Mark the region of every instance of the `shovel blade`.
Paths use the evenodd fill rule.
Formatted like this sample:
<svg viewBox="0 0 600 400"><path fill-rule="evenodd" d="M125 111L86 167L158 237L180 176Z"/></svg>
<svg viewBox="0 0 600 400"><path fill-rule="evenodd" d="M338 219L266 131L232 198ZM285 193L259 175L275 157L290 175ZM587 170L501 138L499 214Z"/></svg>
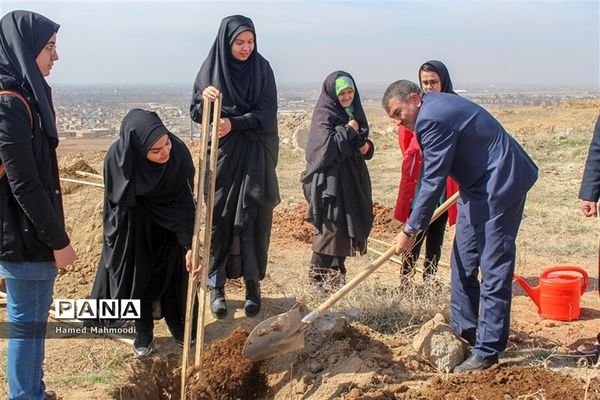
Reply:
<svg viewBox="0 0 600 400"><path fill-rule="evenodd" d="M244 356L254 361L259 361L304 348L304 331L305 325L302 321L299 309L293 309L291 311L277 315L267 319L256 326L249 335L245 343L243 351Z"/></svg>

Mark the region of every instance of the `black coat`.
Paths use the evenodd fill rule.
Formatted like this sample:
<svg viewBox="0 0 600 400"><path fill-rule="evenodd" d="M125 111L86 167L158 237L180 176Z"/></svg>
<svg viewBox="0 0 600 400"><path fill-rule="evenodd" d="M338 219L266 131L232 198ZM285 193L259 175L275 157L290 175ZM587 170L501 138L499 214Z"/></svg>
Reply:
<svg viewBox="0 0 600 400"><path fill-rule="evenodd" d="M579 198L583 200L598 202L600 198L600 116L599 116L595 126L592 140L590 144L589 150L579 194Z"/></svg>
<svg viewBox="0 0 600 400"><path fill-rule="evenodd" d="M54 261L53 251L66 247L70 242L65 230L57 161L55 149L58 143L56 138L45 133L40 122L40 113L32 94L27 91L10 76L0 75L0 89L18 91L27 99L32 111L34 128L32 129L28 113L23 103L16 96L0 95L0 159L6 170L7 175L0 180L0 247L0 259L10 261Z"/></svg>
<svg viewBox="0 0 600 400"><path fill-rule="evenodd" d="M58 144L51 90L41 73L35 60L54 33L58 31L59 25L39 14L26 11L14 11L5 15L0 21L0 89L16 91L24 97L30 106L33 121L31 121L26 107L18 97L10 95L0 95L0 162L7 173L0 181L0 259L10 261L54 261L53 251L66 247L70 242L65 230L55 149Z"/></svg>

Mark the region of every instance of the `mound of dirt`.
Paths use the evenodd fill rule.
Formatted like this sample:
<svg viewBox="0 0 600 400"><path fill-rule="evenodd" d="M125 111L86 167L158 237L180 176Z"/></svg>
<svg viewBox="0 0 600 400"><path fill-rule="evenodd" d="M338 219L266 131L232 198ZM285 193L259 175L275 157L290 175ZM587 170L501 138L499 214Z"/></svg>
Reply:
<svg viewBox="0 0 600 400"><path fill-rule="evenodd" d="M305 203L301 203L281 209L276 210L273 216L272 232L272 236L281 240L286 243L299 241L303 243L312 243L314 227L304 220L309 206Z"/></svg>
<svg viewBox="0 0 600 400"><path fill-rule="evenodd" d="M286 243L292 243L298 241L309 244L312 243L314 227L304 220L309 206L305 203L301 203L281 209L276 210L273 217L273 222L272 235ZM371 236L376 238L385 239L393 239L400 230L400 223L393 218L394 210L379 203L375 202L373 207L374 215L373 227L371 231Z"/></svg>
<svg viewBox="0 0 600 400"><path fill-rule="evenodd" d="M298 354L268 361L264 368L269 374L269 384L274 388L274 399L302 398L309 399L334 398L347 399L455 400L475 399L479 400L518 399L584 399L587 384L587 399L600 399L600 385L597 379L592 379L589 384L558 372L538 367L501 364L481 372L462 374L446 374L438 372L417 354L404 335L384 335L355 322L324 334L316 329L308 336L305 349ZM288 371L284 375L279 371Z"/></svg>
<svg viewBox="0 0 600 400"><path fill-rule="evenodd" d="M241 328L237 328L231 335L224 339L212 343L208 350L204 351L204 359L202 367L190 367L188 371L187 398L191 400L204 399L226 400L231 399L264 399L268 394L267 377L260 371L259 364L244 357L242 352L248 333ZM131 365L131 371L127 378L126 383L115 389L112 394L115 399L140 400L172 400L181 398L181 372L179 355L171 353L166 356L135 360Z"/></svg>
<svg viewBox="0 0 600 400"><path fill-rule="evenodd" d="M441 376L434 377L425 388L415 391L411 390L403 396L396 398L410 400L425 399L438 400L453 400L476 399L480 400L515 399L600 399L600 386L597 380L591 381L586 398L585 391L585 383L573 378L551 370L536 367L496 365L487 370L469 374L451 374L448 379Z"/></svg>
<svg viewBox="0 0 600 400"><path fill-rule="evenodd" d="M137 359L130 365L131 369L130 375L126 383L115 389L112 394L113 398L126 400L174 400L180 398L180 362L178 356L172 353L164 357L154 357L146 359Z"/></svg>
<svg viewBox="0 0 600 400"><path fill-rule="evenodd" d="M60 160L59 171L61 177L69 177L80 178L82 177L75 172L80 171L95 174L99 172L89 165L87 161L81 158L77 158L71 159L65 157Z"/></svg>
<svg viewBox="0 0 600 400"><path fill-rule="evenodd" d="M375 238L384 239L393 239L400 231L401 225L398 221L394 219L394 209L377 202L374 202L373 213L374 211L374 218L373 227L370 235Z"/></svg>
<svg viewBox="0 0 600 400"><path fill-rule="evenodd" d="M306 337L306 348L291 360L292 355L282 358L269 360L264 369L269 372L270 384L276 391L274 399L306 398L317 399L350 398L370 398L361 396L349 397L357 387L366 393L374 389L386 389L395 384L397 386L406 381L425 380L428 373L433 373L434 369L418 359L408 340L400 337L385 336L365 326L355 322L349 325L341 324L327 333L316 330ZM288 374L276 374L287 370Z"/></svg>
<svg viewBox="0 0 600 400"><path fill-rule="evenodd" d="M244 357L241 352L249 333L238 327L229 337L213 343L204 355L202 368L191 367L188 371L188 381L187 390L190 399L262 399L267 393L268 388L265 375L259 370L259 364Z"/></svg>

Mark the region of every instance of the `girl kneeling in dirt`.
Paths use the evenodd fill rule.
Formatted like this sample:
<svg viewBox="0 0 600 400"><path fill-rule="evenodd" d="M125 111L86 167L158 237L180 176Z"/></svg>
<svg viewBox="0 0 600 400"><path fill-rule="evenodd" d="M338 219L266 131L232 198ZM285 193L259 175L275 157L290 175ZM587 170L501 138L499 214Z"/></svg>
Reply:
<svg viewBox="0 0 600 400"><path fill-rule="evenodd" d="M373 223L373 211L371 183L365 160L371 159L374 152L374 144L368 139L369 127L354 80L347 72L337 71L330 74L326 79L312 117L311 127L306 149L307 166L301 177L304 193L309 205L306 220L315 226L315 233L312 246L313 253L309 269L309 280L318 289L338 286L345 282L345 258L356 253L366 254L367 240Z"/></svg>
<svg viewBox="0 0 600 400"><path fill-rule="evenodd" d="M244 278L246 291L244 307L245 315L251 317L258 315L261 306L260 281L265 277L271 230L273 209L280 201L278 184L275 171L278 158L279 143L277 121L277 93L273 72L268 62L256 49L256 36L253 22L247 17L235 15L223 19L216 39L196 78L190 112L193 120L202 124L203 96L215 100L220 91L222 97L221 118L219 122L218 160L208 280L211 291L211 313L215 318L222 319L228 314L224 287L227 279Z"/></svg>
<svg viewBox="0 0 600 400"><path fill-rule="evenodd" d="M153 318L160 318L152 304L158 305L171 333L180 346L183 341L183 326L188 275L185 270L191 267L191 245L193 230L195 207L192 191L194 171L191 155L183 142L168 131L156 113L134 108L123 119L118 140L110 146L105 158L104 169L105 189L103 223L103 242L102 252L91 296L95 299L141 299L141 318L135 322L136 336L134 343L134 355L143 356L152 352L153 332Z"/></svg>

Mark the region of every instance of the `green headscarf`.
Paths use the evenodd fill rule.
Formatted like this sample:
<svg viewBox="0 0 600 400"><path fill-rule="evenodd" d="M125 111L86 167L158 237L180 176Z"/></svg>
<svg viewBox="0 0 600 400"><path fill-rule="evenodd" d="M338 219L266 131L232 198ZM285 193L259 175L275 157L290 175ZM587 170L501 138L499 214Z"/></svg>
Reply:
<svg viewBox="0 0 600 400"><path fill-rule="evenodd" d="M336 96L340 96L338 95L345 89L350 88L354 91L355 91L355 87L353 82L352 79L346 76L342 76L338 78L337 78L335 82L335 90Z"/></svg>
<svg viewBox="0 0 600 400"><path fill-rule="evenodd" d="M348 88L352 89L355 93L355 88L354 83L351 78L345 76L341 76L335 80L335 90L336 96L339 96L342 91ZM353 106L351 105L344 109L347 114L350 118L354 118Z"/></svg>

